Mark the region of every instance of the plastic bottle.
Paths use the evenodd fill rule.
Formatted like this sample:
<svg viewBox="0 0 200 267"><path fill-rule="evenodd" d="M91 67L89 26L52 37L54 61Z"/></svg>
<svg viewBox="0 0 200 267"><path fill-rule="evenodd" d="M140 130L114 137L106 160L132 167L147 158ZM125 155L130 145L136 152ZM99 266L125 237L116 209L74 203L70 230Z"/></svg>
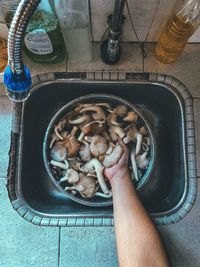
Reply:
<svg viewBox="0 0 200 267"><path fill-rule="evenodd" d="M48 0L42 0L40 4L35 12L31 18L26 30L26 35L25 33L23 48L26 54L33 60L42 63L56 63L64 60L66 52L65 44L63 39L58 20L50 5L49 4Z"/></svg>
<svg viewBox="0 0 200 267"><path fill-rule="evenodd" d="M175 62L185 47L189 38L190 38L200 24L200 0L188 0L178 13L169 20L164 31L161 35L156 46L155 51L157 59L162 63L168 64Z"/></svg>
<svg viewBox="0 0 200 267"><path fill-rule="evenodd" d="M88 62L92 60L92 48L90 32L90 24L89 15L88 0L54 0L54 5L55 9L60 25L66 45L68 53L68 57L69 61Z"/></svg>

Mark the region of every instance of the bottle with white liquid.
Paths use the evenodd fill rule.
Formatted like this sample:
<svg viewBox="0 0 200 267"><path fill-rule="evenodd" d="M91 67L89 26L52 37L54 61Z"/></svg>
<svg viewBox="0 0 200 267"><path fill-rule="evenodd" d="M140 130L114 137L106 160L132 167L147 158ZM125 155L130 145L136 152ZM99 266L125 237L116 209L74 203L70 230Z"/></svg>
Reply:
<svg viewBox="0 0 200 267"><path fill-rule="evenodd" d="M89 15L88 0L54 0L54 5L55 9L60 25L66 45L68 53L68 57L69 61L82 62L88 62L92 60L92 48L90 30L90 22Z"/></svg>

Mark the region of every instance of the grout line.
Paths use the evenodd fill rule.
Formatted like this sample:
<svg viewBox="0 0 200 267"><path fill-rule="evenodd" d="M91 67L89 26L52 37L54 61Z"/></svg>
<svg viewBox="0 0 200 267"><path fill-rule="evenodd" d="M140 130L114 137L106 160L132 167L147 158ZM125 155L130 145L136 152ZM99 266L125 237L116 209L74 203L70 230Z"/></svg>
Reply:
<svg viewBox="0 0 200 267"><path fill-rule="evenodd" d="M68 56L68 52L66 52L66 72L68 72L68 62L69 64Z"/></svg>
<svg viewBox="0 0 200 267"><path fill-rule="evenodd" d="M150 25L145 39L145 41L146 43L149 37L150 32L152 28L152 26L153 24L159 9L161 5L161 2L163 1L160 0L158 5L157 6L157 7L154 14Z"/></svg>
<svg viewBox="0 0 200 267"><path fill-rule="evenodd" d="M60 248L61 234L61 227L59 227L59 232L58 245L58 267L60 267Z"/></svg>
<svg viewBox="0 0 200 267"><path fill-rule="evenodd" d="M144 74L144 62L145 60L144 53L142 53L142 70ZM145 43L143 43L143 51L145 48ZM147 56L147 55L146 54L146 56Z"/></svg>

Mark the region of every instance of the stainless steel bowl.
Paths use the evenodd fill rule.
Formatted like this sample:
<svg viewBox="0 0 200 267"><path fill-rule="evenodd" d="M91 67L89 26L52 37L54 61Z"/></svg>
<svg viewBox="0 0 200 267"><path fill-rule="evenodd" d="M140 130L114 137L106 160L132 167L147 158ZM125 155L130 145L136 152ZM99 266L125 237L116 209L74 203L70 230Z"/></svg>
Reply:
<svg viewBox="0 0 200 267"><path fill-rule="evenodd" d="M43 143L43 157L45 166L49 176L54 185L58 188L59 191L67 195L71 199L76 202L84 205L98 207L108 206L112 205L112 199L107 199L101 198L96 196L90 199L83 198L80 194L74 195L71 193L64 190L56 179L52 173L49 162L49 147L51 135L53 131L54 125L58 123L60 119L71 111L76 107L78 103L85 103L92 102L90 103L101 102L107 102L111 104L117 105L121 104L126 105L129 109L133 111L137 114L139 119L143 122L148 132L150 137L151 147L151 158L147 169L145 173L141 179L135 185L137 190L144 186L148 180L152 172L154 166L155 160L155 141L153 133L151 128L149 124L139 109L129 102L117 96L104 94L89 94L91 95L86 95L76 99L68 103L61 108L54 116L50 122L46 131L45 137Z"/></svg>

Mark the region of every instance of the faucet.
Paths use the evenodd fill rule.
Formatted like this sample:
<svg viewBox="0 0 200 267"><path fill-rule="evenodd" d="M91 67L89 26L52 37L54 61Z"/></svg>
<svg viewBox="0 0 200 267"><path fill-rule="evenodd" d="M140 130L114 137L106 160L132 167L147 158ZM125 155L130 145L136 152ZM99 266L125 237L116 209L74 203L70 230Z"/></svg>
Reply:
<svg viewBox="0 0 200 267"><path fill-rule="evenodd" d="M28 98L31 85L31 75L29 69L23 64L22 59L22 42L25 31L31 17L39 4L41 0L21 0L16 11L10 27L8 39L8 65L5 70L4 75L4 83L7 89L7 94L10 99L17 102L22 102Z"/></svg>
<svg viewBox="0 0 200 267"><path fill-rule="evenodd" d="M123 13L124 7L126 0L115 0L114 13L108 17L108 26L109 24L108 38L102 42L101 47L101 58L104 63L109 64L115 64L119 61L121 54L120 42L119 41L121 33L121 27L123 23L124 18Z"/></svg>

